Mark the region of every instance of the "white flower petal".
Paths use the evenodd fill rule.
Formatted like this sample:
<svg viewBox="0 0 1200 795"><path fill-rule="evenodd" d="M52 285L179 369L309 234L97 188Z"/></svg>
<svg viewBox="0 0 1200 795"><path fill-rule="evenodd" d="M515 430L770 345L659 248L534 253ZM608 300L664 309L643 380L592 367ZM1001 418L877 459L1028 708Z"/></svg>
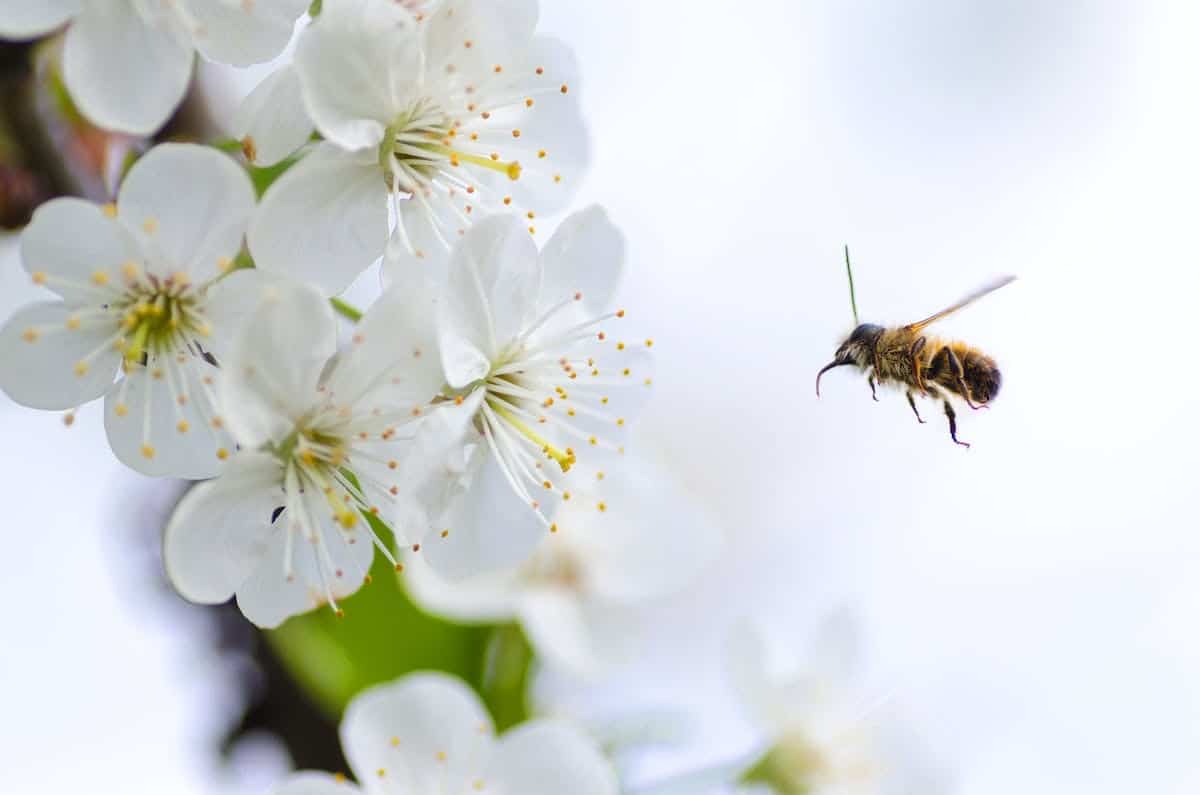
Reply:
<svg viewBox="0 0 1200 795"><path fill-rule="evenodd" d="M198 356L183 353L184 361L179 364L171 353L169 362L159 355L149 360L146 366L130 365L123 379L106 395L104 421L109 443L118 459L134 470L151 477L172 477L198 480L216 476L222 469L221 449L226 459L231 453L234 445L227 435L212 426L212 417L200 378L216 376L217 369Z"/></svg>
<svg viewBox="0 0 1200 795"><path fill-rule="evenodd" d="M256 86L237 108L231 127L233 136L242 141L252 163L259 166L269 166L278 163L308 142L314 130L314 126L305 109L298 74L290 64L274 72Z"/></svg>
<svg viewBox="0 0 1200 795"><path fill-rule="evenodd" d="M268 443L280 441L296 427L296 423L313 403L321 374L336 348L336 324L329 303L312 288L301 286L284 286L271 290L238 334L222 369L218 393L224 421L240 444L254 449Z"/></svg>
<svg viewBox="0 0 1200 795"><path fill-rule="evenodd" d="M502 623L516 618L516 607L523 585L515 570L507 570L456 581L447 580L436 573L420 555L409 556L405 569L405 582L408 594L424 609L439 616L463 622Z"/></svg>
<svg viewBox="0 0 1200 795"><path fill-rule="evenodd" d="M80 11L82 0L0 0L0 38L24 39L36 37L50 32L61 26Z"/></svg>
<svg viewBox="0 0 1200 795"><path fill-rule="evenodd" d="M444 270L451 255L452 248L465 234L470 225L461 218L461 210L453 202L435 194L426 201L415 198L401 198L397 203L397 227L384 262L384 276L389 279L396 272L421 268L428 270Z"/></svg>
<svg viewBox="0 0 1200 795"><path fill-rule="evenodd" d="M370 688L356 696L347 708L340 728L343 750L356 776L362 781L381 781L386 791L420 794L471 792L473 781L487 764L494 744L491 721L477 695L461 681L445 674L428 672L411 674L391 683ZM515 794L521 790L507 790Z"/></svg>
<svg viewBox="0 0 1200 795"><path fill-rule="evenodd" d="M483 76L489 76L496 65L512 68L519 54L530 43L538 18L538 0L454 0L442 3L423 20L424 46L430 60L426 68L431 76L449 75L455 81L477 81Z"/></svg>
<svg viewBox="0 0 1200 795"><path fill-rule="evenodd" d="M443 577L458 579L516 565L526 559L548 532L532 508L515 493L492 455L483 455L468 489L450 504L450 508L442 520L442 527L434 529L420 550L430 564ZM441 537L441 529L450 531L445 537Z"/></svg>
<svg viewBox="0 0 1200 795"><path fill-rule="evenodd" d="M248 176L232 159L212 148L188 144L162 144L152 149L131 168L121 187L117 202L119 218L142 237L145 249L151 253L147 268L158 276L168 276L177 271L186 272L193 283L203 283L217 276L240 251L247 221L255 205L255 194Z"/></svg>
<svg viewBox="0 0 1200 795"><path fill-rule="evenodd" d="M363 792L359 787L347 781L339 779L333 775L322 772L305 771L293 774L286 779L272 791L273 795L356 795Z"/></svg>
<svg viewBox="0 0 1200 795"><path fill-rule="evenodd" d="M185 599L202 604L216 604L228 600L258 565L265 552L267 540L274 530L270 522L273 510L281 504L283 498L279 483L281 475L278 461L270 456L243 451L232 460L223 477L193 487L178 504L165 530L163 552L168 580Z"/></svg>
<svg viewBox="0 0 1200 795"><path fill-rule="evenodd" d="M329 294L340 293L364 270L382 255L388 234L387 189L373 154L350 155L327 143L317 147L283 175L266 193L249 229L248 245L258 267L319 286Z"/></svg>
<svg viewBox="0 0 1200 795"><path fill-rule="evenodd" d="M183 98L190 78L194 56L192 48L180 41L174 32L147 25L129 0L89 0L67 31L63 57L65 83L80 111L98 126L139 135L151 134L164 123Z"/></svg>
<svg viewBox="0 0 1200 795"><path fill-rule="evenodd" d="M594 741L573 727L556 721L538 720L523 724L502 736L487 779L490 787L501 792L525 795L617 795L619 789L615 771Z"/></svg>
<svg viewBox="0 0 1200 795"><path fill-rule="evenodd" d="M228 274L205 288L203 310L211 333L202 340L203 348L214 356L219 366L223 364L238 333L263 301L289 285L288 281L275 274L256 268L243 268Z"/></svg>
<svg viewBox="0 0 1200 795"><path fill-rule="evenodd" d="M77 330L70 329L67 322L78 314L61 302L31 304L17 311L0 329L0 387L13 401L29 407L50 410L71 409L103 395L112 385L122 356L114 346L117 322L103 318L82 324Z"/></svg>
<svg viewBox="0 0 1200 795"><path fill-rule="evenodd" d="M594 316L610 307L623 274L626 248L624 236L610 220L602 207L595 205L566 217L543 249L540 260L543 270L542 308L546 308L578 290L582 292L582 307Z"/></svg>
<svg viewBox="0 0 1200 795"><path fill-rule="evenodd" d="M641 455L626 456L618 466L606 471L603 493L608 510L601 514L584 501L565 502L557 518L578 554L587 563L587 592L610 603L635 604L667 595L689 584L716 556L722 539L719 528L694 497L670 476L666 468Z"/></svg>
<svg viewBox="0 0 1200 795"><path fill-rule="evenodd" d="M522 626L539 656L555 667L568 671L584 678L594 676L600 669L602 664L585 609L577 591L560 587L531 587L525 589L518 602L518 616Z"/></svg>
<svg viewBox="0 0 1200 795"><path fill-rule="evenodd" d="M195 45L199 51L211 60L236 66L246 66L268 61L280 54L290 40L296 21L308 8L311 0L259 0L232 3L227 0L184 0L188 11L199 27L193 33Z"/></svg>
<svg viewBox="0 0 1200 795"><path fill-rule="evenodd" d="M446 298L441 308L439 327L439 343L447 381L452 387L460 388L486 375L504 347L515 339L518 333L533 321L540 284L537 248L521 223L512 217L494 216L474 225L455 249L450 262Z"/></svg>
<svg viewBox="0 0 1200 795"><path fill-rule="evenodd" d="M354 403L365 411L375 406L383 410L405 411L426 406L440 391L444 381L436 346L436 316L437 300L434 285L421 277L395 284L376 301L355 328L352 348L340 357L328 380L328 387L339 402Z"/></svg>
<svg viewBox="0 0 1200 795"><path fill-rule="evenodd" d="M289 618L319 608L330 608L329 599L339 600L350 596L361 587L374 556L374 548L369 538L360 530L353 530L355 543L349 543L332 521L320 524L319 536L305 536L289 526L289 518L285 510L275 522L276 532L271 535L257 568L238 588L236 594L238 607L248 620L262 628L275 628ZM291 580L285 575L285 563L288 551L287 535L293 532ZM310 538L320 538L315 544Z"/></svg>
<svg viewBox="0 0 1200 795"><path fill-rule="evenodd" d="M117 282L123 263L141 260L141 253L136 241L119 222L105 215L97 205L77 198L58 198L41 205L36 211L21 237L22 260L25 268L39 280L38 273L59 279L46 279L46 286L70 302L99 304L104 302L102 296L98 301L95 278L102 273L106 281Z"/></svg>
<svg viewBox="0 0 1200 795"><path fill-rule="evenodd" d="M423 62L415 20L408 12L389 0L342 0L324 7L321 15L309 28L298 44L294 60L310 116L326 139L347 150L376 149L383 139L385 130L405 108L421 82Z"/></svg>

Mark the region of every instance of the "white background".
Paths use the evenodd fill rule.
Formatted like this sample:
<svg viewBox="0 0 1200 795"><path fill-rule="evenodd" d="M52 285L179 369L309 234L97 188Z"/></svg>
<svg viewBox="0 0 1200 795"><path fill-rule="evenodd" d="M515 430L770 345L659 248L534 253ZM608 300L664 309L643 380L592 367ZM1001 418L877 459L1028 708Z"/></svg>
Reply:
<svg viewBox="0 0 1200 795"><path fill-rule="evenodd" d="M730 545L699 586L644 618L659 631L640 665L603 693L636 693L638 703L686 702L702 712L697 745L654 761L658 772L739 749L744 739L719 678L722 635L732 620L751 614L795 650L830 606L847 605L860 618L871 674L964 793L1193 792L1200 735L1196 490L1200 368L1194 360L1200 120L1200 6L1190 2L708 2L613 0L604 4L545 0L542 26L573 43L585 68L581 96L594 133L595 164L579 203L603 202L631 239L630 321L653 333L659 358L658 393L642 429L725 528ZM5 556L0 592L8 611L0 657L0 756L11 791L229 792L206 748L234 697L217 671L187 613L170 611L124 556L146 492L106 454L99 416L85 411L74 429L0 400ZM1006 382L993 410L959 413L967 451L951 444L935 405L918 426L899 393L873 404L865 383L845 368L828 373L818 402L812 378L852 325L840 255L843 242L852 248L863 320L897 324L923 317L1000 273L1021 279L942 326L998 359ZM0 269L0 311L33 296L8 242Z"/></svg>

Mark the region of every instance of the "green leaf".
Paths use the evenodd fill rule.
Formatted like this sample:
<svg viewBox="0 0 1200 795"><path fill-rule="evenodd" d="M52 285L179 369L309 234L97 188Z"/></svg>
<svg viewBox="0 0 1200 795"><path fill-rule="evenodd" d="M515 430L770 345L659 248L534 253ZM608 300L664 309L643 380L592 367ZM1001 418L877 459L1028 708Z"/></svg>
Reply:
<svg viewBox="0 0 1200 795"><path fill-rule="evenodd" d="M275 181L300 160L302 155L294 154L276 164L265 167L247 166L247 170L255 187L256 193L260 199Z"/></svg>
<svg viewBox="0 0 1200 795"><path fill-rule="evenodd" d="M264 634L292 675L332 719L338 719L348 702L363 689L420 670L437 670L456 675L475 688L489 708L499 731L529 718L526 698L533 653L521 630L514 624L491 626L467 626L440 619L422 611L408 597L388 560L377 554L368 582L354 595L338 603L345 615L340 619L329 608L292 618L277 629ZM378 517L363 513L374 530L386 544L392 535Z"/></svg>

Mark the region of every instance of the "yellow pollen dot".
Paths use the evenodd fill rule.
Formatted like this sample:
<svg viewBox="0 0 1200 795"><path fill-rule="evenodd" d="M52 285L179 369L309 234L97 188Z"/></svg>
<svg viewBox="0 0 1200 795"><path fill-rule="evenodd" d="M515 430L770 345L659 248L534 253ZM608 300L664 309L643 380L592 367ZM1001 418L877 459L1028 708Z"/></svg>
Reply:
<svg viewBox="0 0 1200 795"><path fill-rule="evenodd" d="M219 417L214 417L211 422L211 426L215 429L219 430L223 428L223 419Z"/></svg>
<svg viewBox="0 0 1200 795"><path fill-rule="evenodd" d="M625 368L623 371L623 376L628 376L631 374L631 370L629 368Z"/></svg>
<svg viewBox="0 0 1200 795"><path fill-rule="evenodd" d="M46 273L43 271L36 271L31 274L31 277L34 284L39 285L43 285L46 283L47 277Z"/></svg>
<svg viewBox="0 0 1200 795"><path fill-rule="evenodd" d="M22 339L26 342L31 344L37 341L39 335L37 329L29 328L22 333Z"/></svg>
<svg viewBox="0 0 1200 795"><path fill-rule="evenodd" d="M397 736L392 736L390 743L393 748L396 748L400 746L400 738Z"/></svg>
<svg viewBox="0 0 1200 795"><path fill-rule="evenodd" d="M129 409L127 405L123 403L118 403L114 408L114 413L119 417L124 417L128 415Z"/></svg>
<svg viewBox="0 0 1200 795"><path fill-rule="evenodd" d="M180 420L177 424L176 428L179 433L183 434L189 432L190 427L189 423L185 420Z"/></svg>
<svg viewBox="0 0 1200 795"><path fill-rule="evenodd" d="M617 346L617 350L621 351L625 350L625 346L626 347L624 342L618 342L616 348Z"/></svg>
<svg viewBox="0 0 1200 795"><path fill-rule="evenodd" d="M145 234L152 235L157 231L159 223L158 220L153 217L147 217L142 224Z"/></svg>
<svg viewBox="0 0 1200 795"><path fill-rule="evenodd" d="M550 532L553 533L557 533L558 531L558 527L556 523L552 523L549 528Z"/></svg>
<svg viewBox="0 0 1200 795"><path fill-rule="evenodd" d="M141 448L141 453L144 458L149 459L153 459L156 453L155 448L148 444L144 444Z"/></svg>
<svg viewBox="0 0 1200 795"><path fill-rule="evenodd" d="M551 407L554 403L554 398L548 397L543 403L543 407Z"/></svg>
<svg viewBox="0 0 1200 795"><path fill-rule="evenodd" d="M647 377L644 381L644 385L649 387L652 383L652 379Z"/></svg>
<svg viewBox="0 0 1200 795"><path fill-rule="evenodd" d="M89 366L87 362L83 361L80 361L75 364L74 369L75 374L80 377L86 375L89 370Z"/></svg>
<svg viewBox="0 0 1200 795"><path fill-rule="evenodd" d="M109 283L110 277L106 271L98 270L92 274L91 281L98 286L104 286Z"/></svg>
<svg viewBox="0 0 1200 795"><path fill-rule="evenodd" d="M440 534L441 538L447 538L450 532L449 529L444 529Z"/></svg>
<svg viewBox="0 0 1200 795"><path fill-rule="evenodd" d="M603 480L605 477L605 473L602 471L598 471L596 476L598 481L599 480Z"/></svg>
<svg viewBox="0 0 1200 795"><path fill-rule="evenodd" d="M607 405L609 401L609 397L602 397L601 402L603 405Z"/></svg>
<svg viewBox="0 0 1200 795"><path fill-rule="evenodd" d="M339 522L344 529L351 529L356 526L358 518L357 514L352 511L344 511L338 518Z"/></svg>
<svg viewBox="0 0 1200 795"><path fill-rule="evenodd" d="M527 108L532 108L535 104L533 99L532 98L528 98L525 100L525 104Z"/></svg>
<svg viewBox="0 0 1200 795"><path fill-rule="evenodd" d="M473 41L469 40L465 40L467 41L464 41L464 47L469 49L473 47Z"/></svg>
<svg viewBox="0 0 1200 795"><path fill-rule="evenodd" d="M616 422L617 426L624 426L625 422L625 418L618 418Z"/></svg>
<svg viewBox="0 0 1200 795"><path fill-rule="evenodd" d="M528 232L532 235L536 234L536 227L532 226L528 226Z"/></svg>
<svg viewBox="0 0 1200 795"><path fill-rule="evenodd" d="M517 181L521 177L522 171L522 167L519 162L515 161L509 165L506 171L507 176L513 181Z"/></svg>
<svg viewBox="0 0 1200 795"><path fill-rule="evenodd" d="M546 480L542 484L545 489L550 489L552 488L552 484L550 481Z"/></svg>
<svg viewBox="0 0 1200 795"><path fill-rule="evenodd" d="M443 762L447 760L447 755L445 751L439 751L435 754L438 761Z"/></svg>
<svg viewBox="0 0 1200 795"><path fill-rule="evenodd" d="M507 196L503 198L503 203L506 205L511 205L512 201L512 197L511 196Z"/></svg>
<svg viewBox="0 0 1200 795"><path fill-rule="evenodd" d="M216 451L216 455L218 459L223 461L228 459L229 455L229 451L225 448L220 448Z"/></svg>
<svg viewBox="0 0 1200 795"><path fill-rule="evenodd" d="M562 84L560 88L560 93L564 94L568 94L569 89L567 84Z"/></svg>
<svg viewBox="0 0 1200 795"><path fill-rule="evenodd" d="M553 179L556 184L562 182L562 177L563 176L555 174Z"/></svg>
<svg viewBox="0 0 1200 795"><path fill-rule="evenodd" d="M335 616L340 619L345 618L345 611L338 607L335 611Z"/></svg>
<svg viewBox="0 0 1200 795"><path fill-rule="evenodd" d="M572 496L570 492L564 492L562 496L562 497L564 501L568 501L572 498L570 497Z"/></svg>
<svg viewBox="0 0 1200 795"><path fill-rule="evenodd" d="M491 113L487 111L485 111L481 113L481 117L485 120L487 120L491 118Z"/></svg>
<svg viewBox="0 0 1200 795"><path fill-rule="evenodd" d="M132 280L136 279L140 272L139 268L136 263L131 261L123 264L122 267L122 275L128 280Z"/></svg>
<svg viewBox="0 0 1200 795"><path fill-rule="evenodd" d="M333 779L338 783L344 783L348 780L345 774L339 772L333 774Z"/></svg>
<svg viewBox="0 0 1200 795"><path fill-rule="evenodd" d="M539 159L545 159L547 156L547 151L543 149L544 150L539 150L538 155L537 155Z"/></svg>
<svg viewBox="0 0 1200 795"><path fill-rule="evenodd" d="M473 141L478 141L479 136L478 133L473 132L470 136L470 140Z"/></svg>
<svg viewBox="0 0 1200 795"><path fill-rule="evenodd" d="M243 154L247 161L254 163L257 158L257 148L256 143L252 136L246 135L241 141L241 149Z"/></svg>
<svg viewBox="0 0 1200 795"><path fill-rule="evenodd" d="M472 784L473 789L477 791L482 791L485 787L485 782L481 779L475 779Z"/></svg>
<svg viewBox="0 0 1200 795"><path fill-rule="evenodd" d="M500 65L495 65L493 71L498 74L502 72L503 70L502 66Z"/></svg>
<svg viewBox="0 0 1200 795"><path fill-rule="evenodd" d="M390 460L387 465L389 469L394 470L398 467L398 462L394 460Z"/></svg>
<svg viewBox="0 0 1200 795"><path fill-rule="evenodd" d="M601 512L605 512L607 509L606 503L600 501L597 505L597 509Z"/></svg>
<svg viewBox="0 0 1200 795"><path fill-rule="evenodd" d="M521 133L520 129L513 129L512 132L512 136L514 139L518 139L521 137Z"/></svg>
<svg viewBox="0 0 1200 795"><path fill-rule="evenodd" d="M540 66L535 69L535 73L540 76L544 74L544 70L545 71L543 67Z"/></svg>
<svg viewBox="0 0 1200 795"><path fill-rule="evenodd" d="M384 768L380 768L375 772L377 772L377 776L380 778L384 778L386 775L386 769Z"/></svg>
<svg viewBox="0 0 1200 795"><path fill-rule="evenodd" d="M101 206L101 210L104 215L109 218L115 218L117 214L117 207L115 203L107 203Z"/></svg>
<svg viewBox="0 0 1200 795"><path fill-rule="evenodd" d="M589 444L593 445L594 446L598 444L598 439L594 436L593 436L589 438Z"/></svg>

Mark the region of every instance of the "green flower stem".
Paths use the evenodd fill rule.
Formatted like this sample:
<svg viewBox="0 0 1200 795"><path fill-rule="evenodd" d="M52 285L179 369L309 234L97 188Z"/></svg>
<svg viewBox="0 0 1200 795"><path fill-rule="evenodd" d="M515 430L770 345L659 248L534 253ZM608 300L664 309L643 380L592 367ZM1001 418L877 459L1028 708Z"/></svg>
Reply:
<svg viewBox="0 0 1200 795"><path fill-rule="evenodd" d="M533 651L521 628L515 624L498 625L491 629L485 652L480 691L493 717L497 732L501 732L530 718L527 700L527 689L534 657Z"/></svg>

